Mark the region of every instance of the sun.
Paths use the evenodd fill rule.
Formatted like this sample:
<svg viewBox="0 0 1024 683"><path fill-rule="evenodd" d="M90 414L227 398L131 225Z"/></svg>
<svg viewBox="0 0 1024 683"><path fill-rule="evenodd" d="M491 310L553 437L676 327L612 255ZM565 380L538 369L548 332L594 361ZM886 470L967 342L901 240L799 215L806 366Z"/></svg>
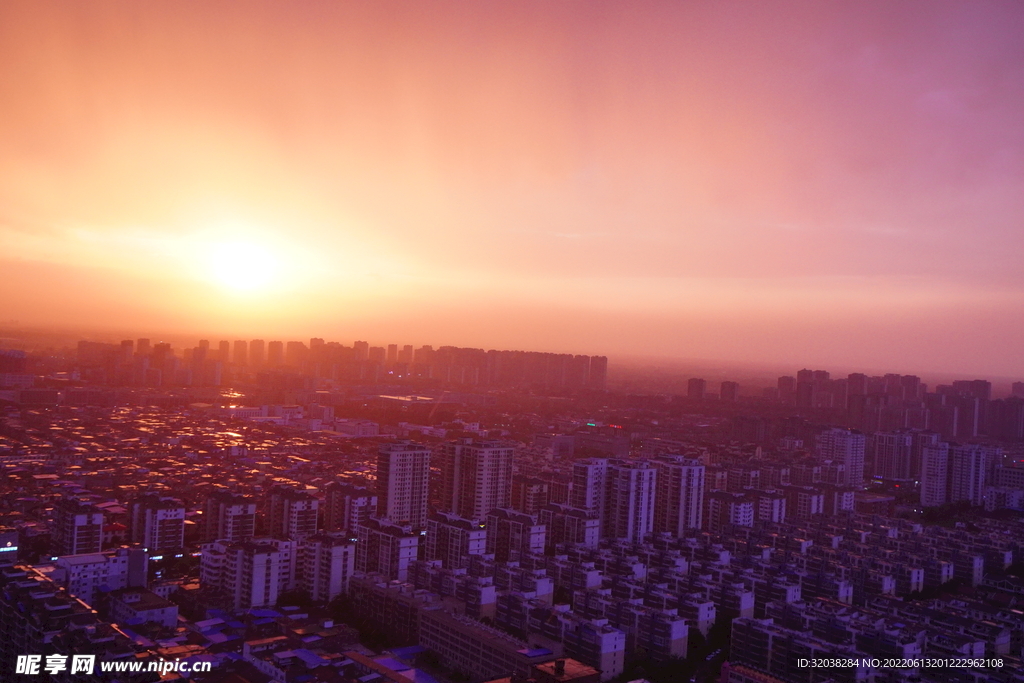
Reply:
<svg viewBox="0 0 1024 683"><path fill-rule="evenodd" d="M207 274L210 280L225 289L235 292L253 292L266 290L278 281L281 267L280 259L267 246L247 241L224 241L209 245L207 255Z"/></svg>

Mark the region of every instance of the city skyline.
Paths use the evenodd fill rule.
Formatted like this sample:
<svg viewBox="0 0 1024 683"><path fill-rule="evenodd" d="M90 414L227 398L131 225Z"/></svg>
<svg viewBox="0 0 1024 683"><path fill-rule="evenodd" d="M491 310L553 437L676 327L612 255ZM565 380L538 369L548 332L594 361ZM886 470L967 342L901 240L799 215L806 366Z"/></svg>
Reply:
<svg viewBox="0 0 1024 683"><path fill-rule="evenodd" d="M8 0L0 11L0 679L220 683L680 683L1024 683L1024 278L1024 3L1012 0L786 0L777 3L569 0L565 2L112 0L102 3Z"/></svg>
<svg viewBox="0 0 1024 683"><path fill-rule="evenodd" d="M697 377L706 378L708 392L719 387L720 381L738 385L730 389L749 396L775 384L779 376L796 373L798 367L827 367L834 376L859 375L876 376L909 374L932 386L973 379L983 379L992 383L994 395L1013 394L1013 385L1021 382L1020 375L1004 375L964 371L930 371L912 367L875 368L834 363L816 364L805 359L794 364L781 362L762 363L713 359L694 359L634 356L586 356L605 359L610 363L612 384L619 389L631 387L637 390L665 393L687 393L687 382ZM403 354L422 348L435 349L445 348L474 351L535 354L546 356L580 357L580 349L566 351L536 348L505 349L477 348L447 344L397 343L392 340L349 341L314 336L301 341L285 336L280 338L264 335L254 339L236 339L231 336L176 334L141 336L123 331L92 332L44 330L8 327L0 329L0 348L17 349L35 355L55 352L76 354L75 346L84 343L110 348L131 342L148 344L146 355L158 344L170 345L170 350L174 355L190 356L194 348L206 342L212 359L219 359L218 348L227 343L230 362L237 363L240 347L245 358L241 364L271 367L275 365L250 358L249 345L254 342L265 346L275 341L284 347L288 344L315 344L323 341L329 346L354 349L356 345L366 345L365 352L372 348L383 354L387 365L393 364L390 354L392 349ZM283 368L290 364L278 363Z"/></svg>
<svg viewBox="0 0 1024 683"><path fill-rule="evenodd" d="M547 683L539 666L581 674L574 683L643 679L653 683L771 680L806 683L802 654L858 657L858 677L909 676L944 683L948 674L916 659L968 656L972 678L987 683L1014 683L1024 649L1019 611L1024 584L1024 381L1006 398L985 378L932 384L915 375L791 369L766 387L691 375L678 393L605 385L605 357L309 339L270 339L202 340L177 348L144 337L106 344L84 339L70 352L0 349L0 621L9 627L0 650L0 672L32 672L36 664L61 667L69 650L106 666L111 641L141 666L189 641L183 663L212 662L201 683L308 671L358 683L366 668L417 667L400 653L428 648L442 665L438 683L499 680L530 668L534 683ZM45 610L52 612L47 631L29 628ZM911 655L897 665L881 658L901 648ZM840 637L819 635L831 623Z"/></svg>
<svg viewBox="0 0 1024 683"><path fill-rule="evenodd" d="M408 338L468 346L652 357L840 366L1010 376L1023 374L1021 294L1014 257L1020 250L1023 103L1020 5L933 3L784 4L772 9L727 3L703 6L569 4L465 7L459 4L288 7L163 3L91 11L42 3L10 3L0 10L0 114L8 124L0 134L0 268L4 272L3 317L29 327L144 328L232 336Z"/></svg>

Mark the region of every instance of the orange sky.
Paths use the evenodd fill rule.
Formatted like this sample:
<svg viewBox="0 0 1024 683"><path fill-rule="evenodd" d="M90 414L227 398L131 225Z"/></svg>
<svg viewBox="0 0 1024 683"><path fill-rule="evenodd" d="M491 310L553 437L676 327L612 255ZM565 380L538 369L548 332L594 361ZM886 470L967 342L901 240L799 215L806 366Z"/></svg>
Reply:
<svg viewBox="0 0 1024 683"><path fill-rule="evenodd" d="M4 2L0 17L0 319L47 325L235 335L466 345L544 350L1024 375L1024 182L1024 7L1018 3L812 3L176 2L88 3Z"/></svg>

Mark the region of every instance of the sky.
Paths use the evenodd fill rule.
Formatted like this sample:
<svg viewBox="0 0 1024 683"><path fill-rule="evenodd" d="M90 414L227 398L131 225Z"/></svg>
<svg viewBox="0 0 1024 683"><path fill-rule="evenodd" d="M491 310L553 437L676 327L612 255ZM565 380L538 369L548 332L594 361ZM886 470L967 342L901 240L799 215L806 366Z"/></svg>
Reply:
<svg viewBox="0 0 1024 683"><path fill-rule="evenodd" d="M1024 5L1017 2L302 2L131 2L77 3L14 0L0 4L0 318L25 325L288 338L470 346L630 356L1024 375Z"/></svg>

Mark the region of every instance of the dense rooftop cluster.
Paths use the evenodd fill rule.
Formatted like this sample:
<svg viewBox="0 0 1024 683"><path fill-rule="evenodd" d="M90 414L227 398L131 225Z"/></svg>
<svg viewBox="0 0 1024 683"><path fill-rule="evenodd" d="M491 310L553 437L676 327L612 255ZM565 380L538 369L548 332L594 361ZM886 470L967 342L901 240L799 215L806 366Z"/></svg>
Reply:
<svg viewBox="0 0 1024 683"><path fill-rule="evenodd" d="M171 673L184 680L452 681L504 678L592 682L621 678L814 681L823 680L1019 682L1024 650L1023 485L1020 438L993 428L1017 399L993 399L982 381L928 391L916 378L851 376L841 382L808 370L755 397L729 381L715 397L697 380L688 395L615 393L584 382L548 381L562 371L547 358L547 379L504 384L474 381L451 363L489 358L487 354L435 352L435 364L400 378L352 367L399 367L407 349L340 350L323 344L283 347L279 364L231 358L241 347L197 345L177 369L223 363L221 380L165 383L150 372L158 345L85 346L47 375L34 375L31 356L6 375L0 394L0 606L19 635L7 639L0 670L7 672L19 654L89 652L108 660L154 661L171 658L211 664L211 672ZM978 661L960 669L872 665L812 671L797 662L811 658L970 658ZM337 356L350 365L341 373L316 361Z"/></svg>

